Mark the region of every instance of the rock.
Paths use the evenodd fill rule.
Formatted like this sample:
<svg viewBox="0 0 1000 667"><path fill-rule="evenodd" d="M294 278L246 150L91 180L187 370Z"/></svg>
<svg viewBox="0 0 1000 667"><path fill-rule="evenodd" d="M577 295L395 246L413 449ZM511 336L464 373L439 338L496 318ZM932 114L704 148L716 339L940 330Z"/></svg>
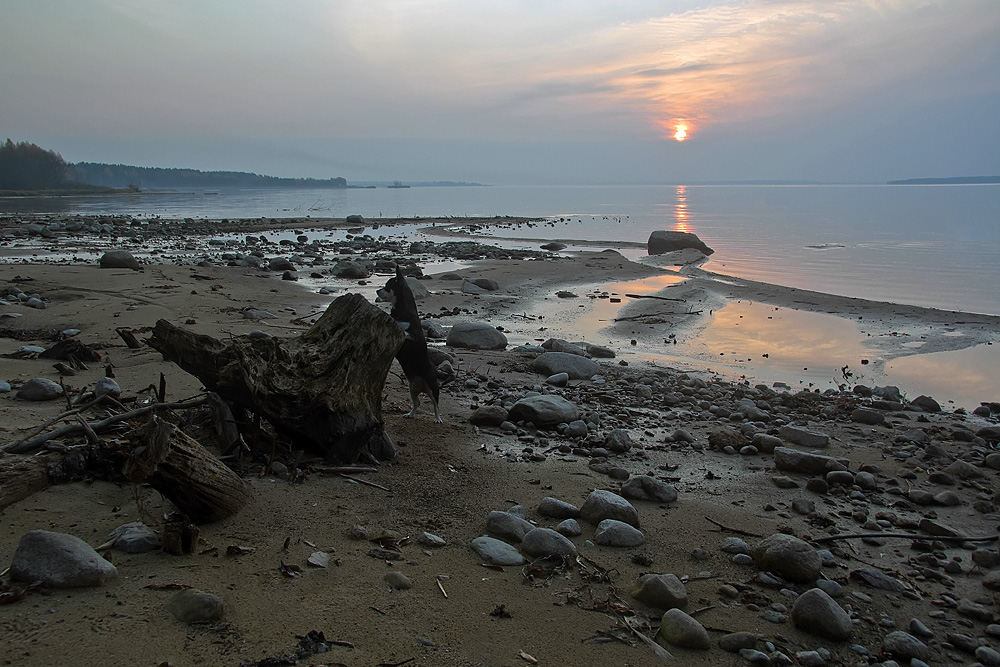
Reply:
<svg viewBox="0 0 1000 667"><path fill-rule="evenodd" d="M280 257L276 257L268 260L268 267L271 272L282 272L287 271L296 272L296 267L286 258Z"/></svg>
<svg viewBox="0 0 1000 667"><path fill-rule="evenodd" d="M697 235L692 233L668 230L654 230L647 241L647 251L649 255L657 255L688 248L692 248L707 256L713 254L714 250L705 244Z"/></svg>
<svg viewBox="0 0 1000 667"><path fill-rule="evenodd" d="M828 456L804 452L786 447L777 447L773 451L775 467L780 470L812 474L824 474L828 471L837 467L836 459Z"/></svg>
<svg viewBox="0 0 1000 667"><path fill-rule="evenodd" d="M577 419L568 424L563 434L568 437L579 438L587 436L589 432L589 427L585 421Z"/></svg>
<svg viewBox="0 0 1000 667"><path fill-rule="evenodd" d="M763 453L773 453L775 449L783 444L782 440L776 436L771 435L764 433L755 433L750 443Z"/></svg>
<svg viewBox="0 0 1000 667"><path fill-rule="evenodd" d="M868 425L880 425L885 422L884 415L880 412L876 410L865 408L857 408L851 412L851 421Z"/></svg>
<svg viewBox="0 0 1000 667"><path fill-rule="evenodd" d="M446 540L435 534L424 531L418 536L417 540L421 545L434 548L439 548L447 545Z"/></svg>
<svg viewBox="0 0 1000 667"><path fill-rule="evenodd" d="M348 261L338 261L331 270L334 277L341 279L366 279L372 275L372 271L369 266L358 262Z"/></svg>
<svg viewBox="0 0 1000 667"><path fill-rule="evenodd" d="M722 427L714 430L709 434L708 439L710 446L719 450L724 450L727 446L737 450L744 446L749 442L745 436L735 429L728 427Z"/></svg>
<svg viewBox="0 0 1000 667"><path fill-rule="evenodd" d="M624 547L632 547L642 545L645 541L645 536L639 530L624 522L612 519L606 519L598 523L595 534L595 542L601 546Z"/></svg>
<svg viewBox="0 0 1000 667"><path fill-rule="evenodd" d="M755 633L744 631L732 632L724 635L718 640L719 647L728 652L735 653L743 649L752 649L756 646L757 639Z"/></svg>
<svg viewBox="0 0 1000 667"><path fill-rule="evenodd" d="M962 532L947 524L933 519L923 518L919 522L918 526L921 531L933 536L956 538L966 536Z"/></svg>
<svg viewBox="0 0 1000 667"><path fill-rule="evenodd" d="M643 574L631 591L632 597L640 602L652 607L663 610L678 608L682 609L686 607L688 600L686 589L683 583L673 574L651 574Z"/></svg>
<svg viewBox="0 0 1000 667"><path fill-rule="evenodd" d="M449 332L445 343L451 347L480 350L504 350L508 343L505 335L493 326L482 322L465 322L454 325Z"/></svg>
<svg viewBox="0 0 1000 667"><path fill-rule="evenodd" d="M252 309L248 309L242 312L244 319L248 319L256 321L267 319L276 319L277 316L267 311Z"/></svg>
<svg viewBox="0 0 1000 667"><path fill-rule="evenodd" d="M535 395L520 399L509 409L508 420L513 421L523 421L530 422L538 426L550 426L575 421L579 416L576 406L565 398L555 395Z"/></svg>
<svg viewBox="0 0 1000 667"><path fill-rule="evenodd" d="M557 387L567 387L570 378L568 374L564 372L549 376L546 380L546 384Z"/></svg>
<svg viewBox="0 0 1000 667"><path fill-rule="evenodd" d="M581 509L581 518L590 523L596 525L606 519L614 519L628 524L638 529L640 527L638 512L625 498L606 490L596 489L589 494Z"/></svg>
<svg viewBox="0 0 1000 667"><path fill-rule="evenodd" d="M59 384L46 378L34 378L23 383L17 392L16 397L23 400L34 401L44 401L59 398L63 396L63 389Z"/></svg>
<svg viewBox="0 0 1000 667"><path fill-rule="evenodd" d="M461 290L463 294L482 294L487 293L488 290L478 285L470 279L466 278L463 282Z"/></svg>
<svg viewBox="0 0 1000 667"><path fill-rule="evenodd" d="M884 637L882 646L884 651L896 658L907 660L917 659L924 661L928 660L929 654L927 646L913 635L903 631L893 631Z"/></svg>
<svg viewBox="0 0 1000 667"><path fill-rule="evenodd" d="M211 623L219 621L222 617L224 612L224 604L219 596L196 589L187 589L175 593L167 603L167 610L179 621L186 624L201 623Z"/></svg>
<svg viewBox="0 0 1000 667"><path fill-rule="evenodd" d="M508 419L508 411L500 405L486 405L478 407L469 418L470 423L477 426L498 426Z"/></svg>
<svg viewBox="0 0 1000 667"><path fill-rule="evenodd" d="M554 555L567 556L574 558L577 556L577 550L575 546L568 538L552 529L544 528L535 528L524 536L521 546L522 551L529 557L542 557Z"/></svg>
<svg viewBox="0 0 1000 667"><path fill-rule="evenodd" d="M121 525L112 531L107 537L105 543L114 540L114 548L127 553L143 553L160 549L161 541L156 531L141 522L137 521Z"/></svg>
<svg viewBox="0 0 1000 667"><path fill-rule="evenodd" d="M532 361L531 366L534 371L548 376L560 373L567 373L570 379L588 379L599 372L600 366L595 362L579 355L563 352L545 352Z"/></svg>
<svg viewBox="0 0 1000 667"><path fill-rule="evenodd" d="M585 349L588 355L597 358L616 358L616 352L608 347L590 344L586 344Z"/></svg>
<svg viewBox="0 0 1000 667"><path fill-rule="evenodd" d="M42 530L32 530L22 536L14 554L10 569L10 575L14 580L29 582L41 581L44 585L54 588L67 588L100 586L115 580L118 575L117 569L80 538L72 535Z"/></svg>
<svg viewBox="0 0 1000 667"><path fill-rule="evenodd" d="M604 447L610 451L616 453L624 453L628 451L632 448L632 442L628 432L622 429L613 429L605 436Z"/></svg>
<svg viewBox="0 0 1000 667"><path fill-rule="evenodd" d="M567 537L576 537L582 535L582 529L577 519L566 519L560 522L555 528L556 531Z"/></svg>
<svg viewBox="0 0 1000 667"><path fill-rule="evenodd" d="M853 628L850 615L825 592L818 588L812 588L799 596L793 605L790 618L797 629L836 641L845 641L850 638Z"/></svg>
<svg viewBox="0 0 1000 667"><path fill-rule="evenodd" d="M941 405L934 399L925 395L921 395L909 402L910 406L915 407L925 412L932 413L941 412Z"/></svg>
<svg viewBox="0 0 1000 667"><path fill-rule="evenodd" d="M94 394L95 399L106 396L116 399L120 398L121 394L121 389L117 382L112 378L108 377L102 377L95 383Z"/></svg>
<svg viewBox="0 0 1000 667"><path fill-rule="evenodd" d="M669 484L647 475L636 475L622 484L620 493L624 498L665 503L671 503L676 501L678 496L677 490Z"/></svg>
<svg viewBox="0 0 1000 667"><path fill-rule="evenodd" d="M985 440L989 443L994 445L1000 443L1000 426L986 426L977 430L975 434L976 436Z"/></svg>
<svg viewBox="0 0 1000 667"><path fill-rule="evenodd" d="M670 644L679 647L706 650L711 648L711 643L707 630L698 621L681 610L674 608L665 612L662 618L658 637Z"/></svg>
<svg viewBox="0 0 1000 667"><path fill-rule="evenodd" d="M984 474L980 469L964 460L958 459L945 468L946 472L954 476L964 480L984 478Z"/></svg>
<svg viewBox="0 0 1000 667"><path fill-rule="evenodd" d="M576 518L580 516L580 510L576 506L564 501L551 497L545 497L540 502L537 510L539 515L549 518L556 519Z"/></svg>
<svg viewBox="0 0 1000 667"><path fill-rule="evenodd" d="M519 566L525 563L524 557L511 545L498 539L486 536L480 536L471 541L471 547L485 563L503 566Z"/></svg>
<svg viewBox="0 0 1000 667"><path fill-rule="evenodd" d="M390 571L384 575L384 580L393 590L408 590L412 588L412 582L404 573L397 571Z"/></svg>
<svg viewBox="0 0 1000 667"><path fill-rule="evenodd" d="M131 253L123 250L112 250L104 253L99 260L100 269L109 268L130 269L136 271L142 271L142 267Z"/></svg>
<svg viewBox="0 0 1000 667"><path fill-rule="evenodd" d="M724 539L720 547L723 552L733 554L746 554L748 555L752 553L750 546L741 538L731 536Z"/></svg>
<svg viewBox="0 0 1000 667"><path fill-rule="evenodd" d="M790 581L798 583L810 583L815 581L819 575L821 566L821 559L816 549L801 539L782 533L776 533L762 541L753 551L753 557L755 564L759 569L776 574Z"/></svg>
<svg viewBox="0 0 1000 667"><path fill-rule="evenodd" d="M561 339L551 338L542 343L541 347L547 351L552 352L563 352L580 356L587 356L586 350L580 346Z"/></svg>
<svg viewBox="0 0 1000 667"><path fill-rule="evenodd" d="M568 245L558 242L550 242L539 246L543 249L555 252L566 248Z"/></svg>
<svg viewBox="0 0 1000 667"><path fill-rule="evenodd" d="M524 536L536 527L524 519L509 512L495 511L491 511L486 520L486 529L489 534L509 542L521 542Z"/></svg>
<svg viewBox="0 0 1000 667"><path fill-rule="evenodd" d="M829 435L797 426L787 425L779 428L779 435L787 441L800 446L811 448L824 448L828 446L829 442Z"/></svg>

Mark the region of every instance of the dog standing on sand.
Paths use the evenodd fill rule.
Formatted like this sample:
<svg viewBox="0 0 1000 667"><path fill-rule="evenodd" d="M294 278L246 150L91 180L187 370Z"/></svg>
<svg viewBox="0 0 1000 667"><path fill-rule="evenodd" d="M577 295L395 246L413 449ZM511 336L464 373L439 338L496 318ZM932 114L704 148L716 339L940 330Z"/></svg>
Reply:
<svg viewBox="0 0 1000 667"><path fill-rule="evenodd" d="M397 353L396 357L407 379L413 408L405 417L414 417L419 407L421 393L427 394L430 398L434 409L434 421L438 423L442 422L439 410L439 386L436 369L429 359L426 340L418 314L415 299L401 269L397 267L395 276L389 280L379 294L391 303L390 315L404 331L405 339Z"/></svg>

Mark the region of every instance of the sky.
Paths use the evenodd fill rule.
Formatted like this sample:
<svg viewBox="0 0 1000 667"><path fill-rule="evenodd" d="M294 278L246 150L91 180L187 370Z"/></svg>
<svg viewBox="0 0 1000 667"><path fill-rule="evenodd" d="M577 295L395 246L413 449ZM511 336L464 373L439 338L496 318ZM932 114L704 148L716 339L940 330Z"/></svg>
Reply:
<svg viewBox="0 0 1000 667"><path fill-rule="evenodd" d="M0 138L33 142L73 162L88 161L163 167L247 171L275 176L416 181L452 180L500 184L595 184L770 180L877 183L895 179L1000 174L1000 0L271 0L0 0Z"/></svg>

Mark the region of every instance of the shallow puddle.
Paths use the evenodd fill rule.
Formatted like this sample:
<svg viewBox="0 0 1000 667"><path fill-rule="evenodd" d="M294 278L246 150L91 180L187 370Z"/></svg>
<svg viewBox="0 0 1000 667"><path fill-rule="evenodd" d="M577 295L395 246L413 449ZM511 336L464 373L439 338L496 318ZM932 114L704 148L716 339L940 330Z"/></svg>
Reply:
<svg viewBox="0 0 1000 667"><path fill-rule="evenodd" d="M946 410L958 407L975 408L983 401L1000 401L1000 350L997 345L982 344L961 350L914 355L893 360L885 364L886 380L906 391L909 398L924 394L935 398Z"/></svg>

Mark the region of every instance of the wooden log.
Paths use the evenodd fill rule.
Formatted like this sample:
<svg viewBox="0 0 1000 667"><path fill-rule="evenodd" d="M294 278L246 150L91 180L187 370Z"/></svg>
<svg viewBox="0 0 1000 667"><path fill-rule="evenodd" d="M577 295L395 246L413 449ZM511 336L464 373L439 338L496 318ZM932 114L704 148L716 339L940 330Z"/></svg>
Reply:
<svg viewBox="0 0 1000 667"><path fill-rule="evenodd" d="M249 487L237 474L227 467L199 443L172 424L153 416L147 425L137 432L141 444L135 449L125 465L123 472L126 478L135 483L148 483L170 501L194 523L208 523L220 520L237 513L249 499Z"/></svg>
<svg viewBox="0 0 1000 667"><path fill-rule="evenodd" d="M291 438L294 446L322 455L329 460L350 463L362 458L385 461L394 457L395 451L385 434L381 402L385 381L395 354L405 336L390 316L357 294L349 294L336 299L314 325L298 337L289 339L236 337L223 342L209 336L192 333L163 320L158 321L146 342L180 367L199 378L206 387L237 407L261 415L279 432Z"/></svg>
<svg viewBox="0 0 1000 667"><path fill-rule="evenodd" d="M46 461L42 457L24 456L9 454L0 454L0 511L12 504L29 496L35 492L45 488L49 483Z"/></svg>

